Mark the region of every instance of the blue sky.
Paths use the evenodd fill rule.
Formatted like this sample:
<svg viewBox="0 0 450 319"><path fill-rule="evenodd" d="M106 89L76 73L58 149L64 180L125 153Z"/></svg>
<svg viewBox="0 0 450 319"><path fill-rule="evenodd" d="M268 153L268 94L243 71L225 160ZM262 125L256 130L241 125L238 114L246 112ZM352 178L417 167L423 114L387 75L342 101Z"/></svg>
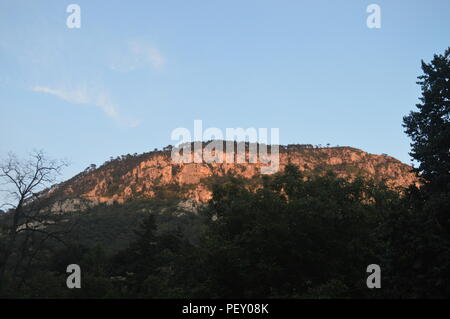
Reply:
<svg viewBox="0 0 450 319"><path fill-rule="evenodd" d="M376 154L386 153L409 164L409 140L402 131L402 117L414 108L420 93L416 78L420 73L420 60L430 61L434 53L442 53L450 43L450 0L420 1L252 1L217 0L169 1L41 1L0 0L0 157L11 151L23 156L34 149L44 149L51 158L67 158L71 164L62 177L69 178L92 163L101 164L111 156L144 152L176 143L169 138L172 130L178 127L193 129L194 120L201 119L204 127L231 128L236 127L279 128L281 144L298 143L348 145ZM69 29L66 25L67 5L77 3L81 9L81 29ZM381 7L381 29L368 29L366 7L373 2Z"/></svg>

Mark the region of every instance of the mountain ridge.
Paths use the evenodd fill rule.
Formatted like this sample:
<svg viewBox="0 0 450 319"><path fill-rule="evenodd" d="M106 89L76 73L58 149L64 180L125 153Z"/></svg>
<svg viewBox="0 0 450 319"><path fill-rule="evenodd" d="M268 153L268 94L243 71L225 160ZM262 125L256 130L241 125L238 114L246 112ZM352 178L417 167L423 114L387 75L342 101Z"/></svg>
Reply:
<svg viewBox="0 0 450 319"><path fill-rule="evenodd" d="M207 202L211 197L211 192L204 181L213 176L222 176L230 173L248 179L261 175L262 163L203 163L182 163L174 162L171 157L172 145L161 149L137 155L126 155L106 162L98 168L93 164L85 170L66 181L52 187L48 193L55 201L54 210L76 210L88 206L104 203L120 203L137 198L152 198L164 196L177 196L200 203ZM337 176L351 180L358 176L369 178L379 181L384 180L390 188L407 187L412 184L418 184L418 178L412 171L412 167L386 154L378 155L368 153L359 149L347 146L325 147L314 147L308 144L279 145L279 168L281 172L287 164L292 164L298 166L300 170L312 174L322 174L327 171L333 171ZM249 157L249 143L240 142L245 145L246 156ZM204 142L201 151L206 147ZM239 144L235 142L235 148ZM225 156L227 150L222 153Z"/></svg>

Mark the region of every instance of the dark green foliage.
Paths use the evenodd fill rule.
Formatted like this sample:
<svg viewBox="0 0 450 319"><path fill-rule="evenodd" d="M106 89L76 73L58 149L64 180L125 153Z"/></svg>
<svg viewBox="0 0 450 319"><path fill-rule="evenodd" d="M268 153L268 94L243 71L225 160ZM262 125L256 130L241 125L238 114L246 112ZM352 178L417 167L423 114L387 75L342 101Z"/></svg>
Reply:
<svg viewBox="0 0 450 319"><path fill-rule="evenodd" d="M416 203L419 195L410 189L403 198L382 184L358 178L351 183L328 172L322 176L304 176L295 166L287 166L285 172L253 181L227 176L209 180L214 199L198 213L187 212L179 209L176 202L162 201L135 201L120 205L102 205L84 212L64 217L75 224L72 234L67 235L65 245L48 246L23 279L26 284L14 289L5 289L1 295L12 297L127 298L181 298L236 297L307 298L437 297L448 296L449 246L438 230L439 225L428 218L429 201L420 211ZM65 287L66 267L73 262L82 267L82 289L69 290ZM366 287L366 266L374 263L382 266L382 289L372 291ZM18 287L13 283L7 287Z"/></svg>
<svg viewBox="0 0 450 319"><path fill-rule="evenodd" d="M181 210L178 206L178 201L160 200L136 200L127 202L123 204L114 204L110 205L104 204L99 205L82 212L71 213L67 215L68 223L73 224L72 231L66 235L67 241L76 243L83 246L91 248L98 246L103 247L106 253L113 254L128 247L129 243L136 239L136 230L149 215L153 215L158 225L158 231L167 232L179 229L188 240L194 242L198 241L198 233L201 227L199 217L192 213Z"/></svg>
<svg viewBox="0 0 450 319"><path fill-rule="evenodd" d="M391 210L377 231L379 238L379 242L384 246L383 262L385 269L383 278L385 287L391 287L386 292L386 297L419 298L448 298L450 294L450 240L435 216L436 209L433 201L426 201L421 204L419 199L422 195L412 188L402 202L403 207L398 210Z"/></svg>
<svg viewBox="0 0 450 319"><path fill-rule="evenodd" d="M422 69L424 74L418 77L422 92L421 103L416 105L418 109L404 118L404 125L406 132L412 140L411 156L420 164L416 170L424 180L420 188L413 187L409 189L403 202L405 208L400 212L395 212L388 217L384 226L379 232L385 234L383 239L388 249L387 261L391 270L388 280L395 289L393 295L402 292L405 297L450 297L450 154L450 114L450 46L443 55L435 55L432 61L427 64L422 61Z"/></svg>
<svg viewBox="0 0 450 319"><path fill-rule="evenodd" d="M211 295L219 297L302 297L315 296L326 287L333 285L333 291L330 296L348 297L368 295L364 273L368 264L380 262L374 251L376 247L372 233L376 225L375 193L379 190L374 186L360 180L350 183L331 175L304 181L299 171L295 167L287 166L285 173L265 182L265 186L255 192L247 190L245 181L232 178L227 182L216 186L211 204L205 213L212 217L203 243L210 268Z"/></svg>
<svg viewBox="0 0 450 319"><path fill-rule="evenodd" d="M74 224L74 228L72 232L67 235L67 239L72 242L88 247L93 247L98 245L102 247L108 252L114 252L126 248L127 244L135 238L133 230L138 227L140 221L144 218L150 209L145 207L142 203L137 202L132 204L118 205L119 204L109 205L103 204L82 212L75 212L70 215L70 222Z"/></svg>
<svg viewBox="0 0 450 319"><path fill-rule="evenodd" d="M417 170L426 181L431 184L431 187L448 193L450 190L450 155L449 151L450 147L450 46L443 55L435 55L433 60L428 64L422 61L422 69L424 74L418 77L422 92L421 103L416 105L418 110L404 117L404 125L406 132L412 139L412 145L411 156L420 163Z"/></svg>

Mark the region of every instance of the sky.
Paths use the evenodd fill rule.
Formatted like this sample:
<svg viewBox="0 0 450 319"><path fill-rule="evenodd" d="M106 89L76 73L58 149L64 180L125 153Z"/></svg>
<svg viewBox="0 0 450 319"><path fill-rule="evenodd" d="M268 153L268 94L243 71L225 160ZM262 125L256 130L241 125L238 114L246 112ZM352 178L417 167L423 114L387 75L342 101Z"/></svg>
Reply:
<svg viewBox="0 0 450 319"><path fill-rule="evenodd" d="M435 53L442 54L450 44L450 0L418 1L362 1L234 0L146 1L85 0L58 1L0 0L0 158L11 152L23 157L33 150L43 150L52 158L69 160L70 165L64 172L62 179L71 177L92 163L100 165L111 157L148 151L178 142L171 140L171 132L180 126L193 131L194 120L202 120L204 128L215 127L224 131L228 128L279 128L280 144L327 144L352 146L374 154L385 153L409 164L410 139L404 133L402 118L414 109L420 95L416 77L421 74L420 60L430 61ZM368 28L366 8L373 3L380 6L381 28ZM81 28L68 28L66 7L76 3L80 8Z"/></svg>

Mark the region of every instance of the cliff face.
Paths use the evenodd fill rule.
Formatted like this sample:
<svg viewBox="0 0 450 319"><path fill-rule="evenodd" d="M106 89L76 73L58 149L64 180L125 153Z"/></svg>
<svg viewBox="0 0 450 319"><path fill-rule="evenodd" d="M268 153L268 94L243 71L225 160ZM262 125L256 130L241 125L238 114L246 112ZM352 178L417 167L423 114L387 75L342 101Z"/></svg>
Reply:
<svg viewBox="0 0 450 319"><path fill-rule="evenodd" d="M205 202L211 197L210 191L203 182L206 177L219 176L232 172L239 176L250 178L260 174L262 166L267 166L267 164L244 162L246 163L179 163L172 160L170 150L152 152L133 156L129 155L108 162L98 168L92 167L54 188L50 191L57 199L64 200L65 209L74 209L83 201L91 204L116 202L121 203L128 199L160 196L161 191L168 190L185 196L197 202ZM411 167L387 155L375 155L350 147L312 148L299 145L280 146L279 163L279 171L284 170L285 166L290 163L298 166L300 170L319 174L331 169L340 177L352 179L359 175L380 180L385 180L390 187L405 187L417 182L417 178L411 171Z"/></svg>

